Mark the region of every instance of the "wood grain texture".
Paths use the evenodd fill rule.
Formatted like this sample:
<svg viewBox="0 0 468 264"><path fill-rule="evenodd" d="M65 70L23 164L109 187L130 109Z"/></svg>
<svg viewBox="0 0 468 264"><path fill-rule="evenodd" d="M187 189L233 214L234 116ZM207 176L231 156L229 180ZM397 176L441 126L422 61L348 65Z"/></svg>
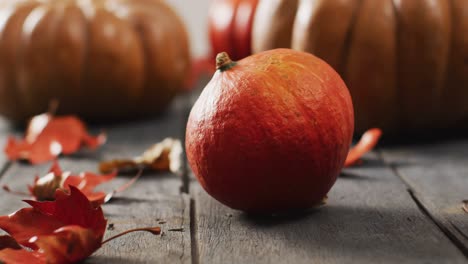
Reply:
<svg viewBox="0 0 468 264"><path fill-rule="evenodd" d="M133 228L161 226L162 230L162 235L156 236L146 232L140 232L129 234L125 236L114 240L105 245L90 258L85 263L191 263L190 232L189 199L187 195L182 194L178 196L173 196L163 197L149 201L132 201L120 200L105 205L103 209L109 219L105 238L107 238ZM109 228L110 224L114 228Z"/></svg>
<svg viewBox="0 0 468 264"><path fill-rule="evenodd" d="M389 165L393 167L400 177L407 183L415 198L447 235L451 237L468 258L468 214L462 210L462 201L468 199L468 139L455 141L436 144L417 145L388 148L382 150L382 155L384 159Z"/></svg>
<svg viewBox="0 0 468 264"><path fill-rule="evenodd" d="M381 263L466 263L466 258L434 224L421 212L413 201L404 184L375 156L370 156L363 168L347 169L330 192L327 206L312 210L305 214L287 217L263 218L255 217L227 208L210 197L193 181L191 190L195 205L195 218L193 223L197 241L195 251L196 263Z"/></svg>
<svg viewBox="0 0 468 264"><path fill-rule="evenodd" d="M112 241L105 245L91 257L87 259L85 263L190 263L191 259L190 232L190 213L188 196L179 192L183 183L181 175L176 175L169 173L145 172L141 178L132 186L123 192L118 194L107 204L103 205L103 210L109 224L113 223L113 228L109 228L105 233L106 238L131 228L161 226L164 235L158 236L145 232L139 232L130 234ZM183 138L185 123L186 99L178 99L165 114L151 120L139 120L123 124L93 126L91 130L95 132L104 129L108 135L108 142L96 152L84 150L74 155L60 158L59 163L63 169L77 173L84 171L96 172L99 161L105 159L131 157L138 155L153 144L167 137ZM35 175L44 175L49 169L50 163L34 166L21 162L13 162L0 179L0 185L8 184L12 190L27 191L27 184L32 184ZM28 205L20 201L25 198L0 191L0 215L8 214ZM130 180L136 173L132 173L119 176L110 183L103 184L98 189L110 192ZM174 229L182 231L168 231Z"/></svg>

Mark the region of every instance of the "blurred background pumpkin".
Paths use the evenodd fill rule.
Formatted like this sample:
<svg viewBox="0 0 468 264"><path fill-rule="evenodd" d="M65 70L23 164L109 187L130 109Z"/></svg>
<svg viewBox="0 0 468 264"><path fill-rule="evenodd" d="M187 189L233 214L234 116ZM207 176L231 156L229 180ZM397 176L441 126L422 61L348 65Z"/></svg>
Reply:
<svg viewBox="0 0 468 264"><path fill-rule="evenodd" d="M445 130L462 127L468 128L468 1L463 0L259 0L252 18L252 25L246 25L245 32L251 32L251 48L254 53L280 47L287 47L312 53L325 60L338 71L346 83L352 95L356 114L356 131L360 133L371 127L381 127L386 134L422 133L429 134L437 130ZM228 17L235 20L227 24L236 25L235 19L240 16L239 2L246 2L256 5L256 0L214 0L209 17L211 28L227 17L225 12L220 12L221 7L231 6L233 15ZM235 41L224 41L225 46L220 48L216 38L212 37L212 46L214 51L229 50L238 45ZM221 4L228 1L231 5Z"/></svg>
<svg viewBox="0 0 468 264"><path fill-rule="evenodd" d="M258 0L243 0L217 1L215 0L212 4L209 13L209 32L212 48L215 54L226 51L233 60L239 60L251 54L251 35L253 19L258 2Z"/></svg>
<svg viewBox="0 0 468 264"><path fill-rule="evenodd" d="M174 10L163 1L156 0L1 0L0 8L0 114L15 122L22 121L36 114L46 111L51 100L56 98L59 102L59 113L76 114L89 119L118 119L157 113L164 109L182 87L190 69L190 54L188 36L183 23Z"/></svg>

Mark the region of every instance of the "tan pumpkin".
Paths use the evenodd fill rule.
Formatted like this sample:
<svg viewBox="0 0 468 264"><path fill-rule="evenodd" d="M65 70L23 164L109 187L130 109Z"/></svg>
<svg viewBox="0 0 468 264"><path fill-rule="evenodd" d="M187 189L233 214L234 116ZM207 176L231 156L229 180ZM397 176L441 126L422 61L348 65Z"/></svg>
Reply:
<svg viewBox="0 0 468 264"><path fill-rule="evenodd" d="M313 53L326 61L339 72L350 89L356 112L356 131L361 132L370 127L377 126L383 128L386 133L414 132L435 129L467 126L468 122L468 1L464 0L260 0L253 24L252 47L254 52L283 47L288 47Z"/></svg>
<svg viewBox="0 0 468 264"><path fill-rule="evenodd" d="M59 112L77 114L85 118L98 119L116 119L158 113L167 105L182 86L189 70L190 58L187 33L180 19L172 9L162 1L156 0L26 0L20 1L0 0L0 113L13 121L21 121L45 110L52 99L59 100Z"/></svg>

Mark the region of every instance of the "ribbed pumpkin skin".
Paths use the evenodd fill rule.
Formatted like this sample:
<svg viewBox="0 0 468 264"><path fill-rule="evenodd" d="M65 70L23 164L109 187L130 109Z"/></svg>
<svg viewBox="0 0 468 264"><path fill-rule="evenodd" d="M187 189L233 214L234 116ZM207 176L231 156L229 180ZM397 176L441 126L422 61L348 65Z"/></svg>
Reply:
<svg viewBox="0 0 468 264"><path fill-rule="evenodd" d="M350 90L355 107L356 131L361 132L371 127L382 127L387 134L396 134L416 132L429 132L433 129L444 129L465 126L468 122L468 2L463 0L260 0L253 24L252 47L254 53L274 48L287 47L312 53L328 62L342 77Z"/></svg>
<svg viewBox="0 0 468 264"><path fill-rule="evenodd" d="M38 0L9 1L0 1L0 113L9 119L17 122L25 120L35 114L46 111L51 100L56 98L59 102L59 113L77 114L84 118L95 119L116 119L157 113L165 108L183 84L189 69L190 61L188 38L184 26L173 10L162 1L156 0Z"/></svg>

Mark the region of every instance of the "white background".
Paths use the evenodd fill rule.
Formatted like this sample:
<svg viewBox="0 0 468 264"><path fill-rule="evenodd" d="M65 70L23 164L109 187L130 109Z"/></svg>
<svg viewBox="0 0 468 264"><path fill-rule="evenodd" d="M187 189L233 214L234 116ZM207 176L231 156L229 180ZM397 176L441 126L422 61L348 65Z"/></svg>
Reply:
<svg viewBox="0 0 468 264"><path fill-rule="evenodd" d="M210 49L208 38L207 29L207 18L208 10L211 0L166 0L166 2L175 7L176 11L181 17L184 21L190 36L192 53L194 57L198 57L204 55L208 53Z"/></svg>

